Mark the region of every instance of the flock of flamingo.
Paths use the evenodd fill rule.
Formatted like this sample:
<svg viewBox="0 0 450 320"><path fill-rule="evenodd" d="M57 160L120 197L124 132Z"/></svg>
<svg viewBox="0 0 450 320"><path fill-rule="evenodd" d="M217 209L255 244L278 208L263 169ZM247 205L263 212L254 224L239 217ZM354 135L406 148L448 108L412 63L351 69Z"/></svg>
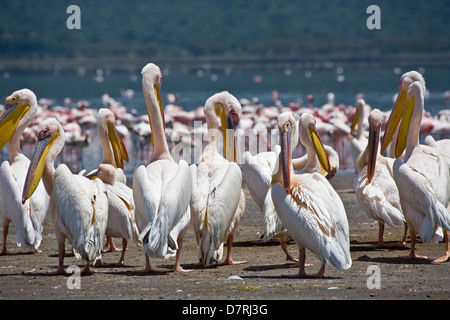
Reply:
<svg viewBox="0 0 450 320"><path fill-rule="evenodd" d="M262 241L278 239L288 258L298 262L298 277L305 277L306 248L323 262L316 276L324 276L326 264L345 270L352 266L349 237L349 224L342 200L329 182L339 169L342 157L341 141L347 139L351 144L355 171L354 190L361 207L380 224L377 247L388 246L383 241L384 226L404 226L406 232L401 245L406 245L407 229L410 233L411 250L406 259L424 259L416 254L415 246L417 235L426 243L437 243L445 238L446 253L433 261L440 262L449 260L450 204L450 139L436 140L430 135L420 144L420 134L445 134L450 130L448 115L443 112L438 120L424 112L425 82L421 74L415 71L406 72L400 79L398 95L392 111L384 113L367 105L360 96L354 108L334 104L332 95L328 104L320 108L292 103L287 106L263 107L253 101L239 100L227 91L213 94L203 106L189 113L173 104L163 108L160 88L162 81L161 69L151 62L142 69L142 86L148 115L137 117L106 94L103 98L104 107L96 111L89 109L86 101L80 102L78 108L50 108L29 89L21 89L7 97L5 106L0 113L0 149L8 144L9 160L2 163L0 169L0 202L3 218L3 246L0 254L7 254L6 241L10 222L17 229L17 244L26 250L39 251L46 214L50 214L58 244L59 260L56 274L65 274L64 261L66 240L72 247L75 255L86 262L83 272L92 272L91 265L100 264L104 245L114 246L111 238L121 238L123 247L119 263L124 264L126 246L129 241L141 244L145 259L145 272L153 272L150 258L175 256L174 272L188 271L181 266L180 257L185 233L190 227L195 232L198 264L207 267L213 264L239 264L247 261L234 261L232 255L233 235L245 209L245 188L263 214ZM66 144L86 142L82 127L96 125L104 157L94 170L73 173L64 162L55 167L55 160ZM204 140L198 160L194 163L174 158L170 151L171 135L191 135L196 121L200 122ZM142 138L149 136L152 152L147 160L136 165L131 182L127 185L124 163L130 161L124 138L131 131ZM264 149L257 152L238 148L242 137L250 132L263 137ZM286 251L287 238L295 240L299 250L298 260ZM22 153L20 144L30 140L35 146L31 160ZM277 140L267 138L267 128L277 132ZM322 142L324 136L329 138L333 147ZM228 251L224 258L224 245Z"/></svg>

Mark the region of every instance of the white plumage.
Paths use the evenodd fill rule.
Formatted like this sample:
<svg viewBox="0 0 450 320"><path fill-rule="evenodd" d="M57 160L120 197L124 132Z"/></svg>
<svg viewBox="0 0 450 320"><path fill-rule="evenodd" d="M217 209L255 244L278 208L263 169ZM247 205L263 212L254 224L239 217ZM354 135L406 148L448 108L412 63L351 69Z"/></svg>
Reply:
<svg viewBox="0 0 450 320"><path fill-rule="evenodd" d="M32 123L37 111L37 103L35 94L30 89L23 89L15 92L6 99L6 106L4 111L0 116L0 150L9 142L9 158L10 162L4 161L0 167L0 207L3 218L3 246L0 254L7 254L6 241L9 227L9 223L12 222L16 229L17 239L17 245L28 251L38 251L42 238L43 224L47 211L49 203L49 197L42 183L39 183L34 195L22 205L22 189L25 182L26 174L31 161L23 155L20 146L20 138L24 130Z"/></svg>
<svg viewBox="0 0 450 320"><path fill-rule="evenodd" d="M450 231L450 213L447 209L450 195L450 179L448 167L444 159L435 148L419 145L419 137L420 125L424 109L424 102L425 82L420 74L415 71L404 73L399 84L400 93L390 116L384 135L381 152L386 149L401 119L402 119L395 148L396 157L398 157L405 151L404 160L397 158L393 166L394 178L399 191L400 199L403 211L411 236L411 249L410 254L407 258L411 259L424 258L416 255L415 251L416 233L420 235L424 242L436 243L442 239L442 228Z"/></svg>
<svg viewBox="0 0 450 320"><path fill-rule="evenodd" d="M119 260L119 264L124 264L125 253L128 242L137 242L139 234L135 221L135 209L132 189L126 185L126 177L123 170L124 167L123 162L128 160L128 154L124 144L117 132L115 127L116 121L115 115L108 109L102 108L98 110L97 128L98 136L102 145L103 155L103 159L97 170L95 170L87 177L98 177L105 183L109 205L109 211L108 222L106 231L107 241L107 246L109 246L109 251L118 251L112 239L116 237L122 238L122 254Z"/></svg>
<svg viewBox="0 0 450 320"><path fill-rule="evenodd" d="M161 101L160 90L162 75L159 67L149 62L142 70L142 84L152 133L153 153L150 163L146 166L142 164L136 166L133 179L133 193L136 209L136 221L140 234L139 238L143 243L146 260L146 267L144 271L148 272L152 271L149 257L166 257L176 250L176 259L174 271L183 271L180 265L180 255L183 237L190 220L190 210L189 206L192 186L190 169L187 163L181 159L178 165L170 155L165 137L165 124Z"/></svg>
<svg viewBox="0 0 450 320"><path fill-rule="evenodd" d="M135 208L133 196L133 190L120 181L117 181L116 174L117 170L114 166L107 164L100 164L98 170L97 176L105 183L106 193L108 200L108 221L105 233L107 237L116 238L122 238L122 254L119 260L119 264L124 264L125 254L128 242L138 242L139 232L135 220Z"/></svg>
<svg viewBox="0 0 450 320"><path fill-rule="evenodd" d="M29 168L23 191L22 202L33 194L35 186L42 177L45 188L51 197L50 210L57 240L59 255L58 274L65 273L64 268L65 240L69 239L77 256L82 258L87 262L83 272L89 272L89 265L101 257L101 253L108 215L108 203L105 186L100 179L90 180L80 175L73 175L65 164L59 165L55 171L54 164L55 157L61 152L64 145L64 130L56 119L51 118L42 122L38 127L38 139L34 155Z"/></svg>
<svg viewBox="0 0 450 320"><path fill-rule="evenodd" d="M192 190L191 205L192 223L197 241L199 259L205 267L221 259L223 250L223 244L226 240L228 250L225 262L229 264L240 263L245 261L233 261L231 257L231 251L233 235L244 209L245 201L245 196L241 188L242 184L242 174L238 165L226 159L235 156L234 139L234 126L238 123L242 113L240 104L236 98L227 92L220 92L209 98L205 104L205 115L208 126L208 140L204 148L199 166L191 165L192 181ZM224 150L225 158L217 151L219 139L219 124L216 114L221 118L222 131L224 139Z"/></svg>
<svg viewBox="0 0 450 320"><path fill-rule="evenodd" d="M318 275L323 276L326 262L340 269L347 269L352 265L349 244L349 229L345 209L339 196L324 176L318 173L312 173L294 174L291 162L292 151L297 144L297 122L292 113L284 113L277 117L281 136L281 151L279 159L281 171L274 176L274 184L271 191L272 201L280 219L290 235L294 238L299 248L300 267L298 276L305 276L305 247L322 259L323 263ZM300 128L300 140L307 150L308 154L316 151L320 165L328 171L330 170L329 162L317 133L314 129L314 123L308 124L305 118L305 122Z"/></svg>
<svg viewBox="0 0 450 320"><path fill-rule="evenodd" d="M399 193L393 177L393 167L394 159L378 154L379 150L379 134L382 122L382 114L378 109L374 109L369 116L369 122L370 128L368 144L360 157L360 161L365 165L355 178L354 183L355 194L360 204L368 215L379 223L379 232L378 243L373 247L386 247L383 240L384 226L387 225L393 227L405 226L405 233L402 241L402 245L406 245L406 229L405 220L402 211Z"/></svg>

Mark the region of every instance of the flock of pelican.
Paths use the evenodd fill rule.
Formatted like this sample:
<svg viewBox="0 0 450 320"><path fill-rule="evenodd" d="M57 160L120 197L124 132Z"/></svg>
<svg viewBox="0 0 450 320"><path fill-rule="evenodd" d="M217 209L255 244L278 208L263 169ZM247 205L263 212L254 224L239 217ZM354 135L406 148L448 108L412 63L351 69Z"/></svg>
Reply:
<svg viewBox="0 0 450 320"><path fill-rule="evenodd" d="M150 63L142 69L142 86L146 104L153 151L150 162L136 164L131 188L127 186L123 166L129 160L126 147L116 128L116 116L107 107L98 110L97 129L104 157L93 172L72 173L64 162L55 168L55 159L65 145L65 129L55 117L44 118L38 126L34 153L30 161L20 150L20 137L38 115L38 104L35 94L27 88L17 91L7 98L5 109L0 115L0 149L9 143L9 161L4 161L0 168L0 201L3 217L3 254L7 254L6 239L10 222L17 228L17 244L27 250L38 251L42 238L43 222L49 210L58 243L59 260L56 274L65 274L64 261L66 240L72 247L75 255L86 262L83 272L91 272L90 266L101 262L103 249L116 250L112 238L122 238L122 255L118 263L124 264L127 242L142 244L145 261L145 272L153 272L149 258L176 256L173 271L188 272L180 263L183 238L188 228L192 227L196 238L198 264L207 267L213 264L237 264L247 262L232 260L233 235L245 209L245 188L264 215L263 242L278 238L289 260L298 261L298 277L306 277L306 248L323 262L316 276L323 277L327 264L343 270L351 267L349 224L342 200L329 182L339 168L339 154L332 148L323 144L318 129L320 122L310 111L300 114L285 109L275 117L279 133L279 143L269 151L252 155L248 150L239 164L237 131L246 112L239 101L227 91L214 94L207 100L203 109L208 134L198 163L189 165L186 161L172 159L166 136L166 121L161 96L162 75L158 65ZM438 262L449 260L450 204L449 140L426 139L426 145L419 144L420 127L424 112L425 81L419 72L411 71L401 76L399 94L380 142L384 114L375 108L365 120L365 101L359 98L350 132L358 125L357 134L352 140L356 173L354 183L355 194L364 211L380 223L377 247L387 246L383 241L384 225L406 227L402 245L406 244L406 231L410 231L411 251L407 259L420 259L414 250L418 234L424 242L436 243L445 237L447 245L445 255L434 260ZM286 239L294 239L299 249L298 260L286 251ZM300 143L307 152L302 158L293 158L293 152ZM369 134L363 132L364 120L369 123ZM228 254L223 259L223 249L226 244Z"/></svg>

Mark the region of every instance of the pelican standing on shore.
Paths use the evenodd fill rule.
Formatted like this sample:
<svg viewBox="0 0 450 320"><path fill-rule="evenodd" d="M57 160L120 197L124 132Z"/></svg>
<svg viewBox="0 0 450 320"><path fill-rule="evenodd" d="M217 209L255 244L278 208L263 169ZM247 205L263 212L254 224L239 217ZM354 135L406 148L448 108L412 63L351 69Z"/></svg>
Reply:
<svg viewBox="0 0 450 320"><path fill-rule="evenodd" d="M345 210L341 199L329 182L321 173L312 173L294 174L291 161L292 153L298 142L298 137L309 153L317 152L317 157L321 165L326 171L330 171L329 162L317 132L314 128L314 123L306 124L301 127L299 134L297 121L292 113L287 112L278 116L278 125L280 132L280 139L281 151L279 157L280 170L273 178L274 184L271 191L272 201L281 221L289 233L295 240L299 249L299 260L300 264L298 277L306 277L305 266L306 248L313 252L323 262L317 276L324 276L326 262L340 269L349 269L352 263L350 254L349 237L349 228Z"/></svg>
<svg viewBox="0 0 450 320"><path fill-rule="evenodd" d="M124 264L124 257L128 242L137 242L139 234L136 224L135 219L133 192L126 184L126 177L124 173L124 161L129 162L128 155L125 145L115 129L116 118L113 112L106 108L102 108L98 110L97 130L103 152L103 159L99 167L87 176L91 178L98 177L104 182L106 187L109 205L108 223L106 228L107 246L111 252L122 250L122 254L119 260L120 265ZM117 249L114 244L112 237L118 237L122 238L122 249Z"/></svg>
<svg viewBox="0 0 450 320"><path fill-rule="evenodd" d="M55 169L54 164L55 158L63 149L65 140L63 128L55 118L49 118L40 123L38 127L38 138L31 164L28 170L23 191L22 200L23 204L32 194L42 177L46 192L50 195L50 210L58 244L59 261L56 274L65 274L64 266L65 246L66 238L70 240L76 256L87 261L82 273L90 273L90 263L94 262L101 257L101 251L107 223L108 213L108 203L103 182L99 179L91 180L80 175L72 174L65 164L61 164Z"/></svg>
<svg viewBox="0 0 450 320"><path fill-rule="evenodd" d="M146 264L144 272L153 272L150 262L150 257L166 257L176 250L176 259L174 271L189 271L182 268L180 264L180 255L182 246L183 236L190 222L190 202L192 185L191 180L191 174L188 164L182 159L178 164L174 161L169 151L165 135L165 124L160 91L160 87L162 80L162 76L159 66L149 62L142 70L142 84L151 130L151 137L153 148L152 158L147 166L140 164L135 169L133 180L133 193L135 204L136 222L140 232L139 240L143 242Z"/></svg>
<svg viewBox="0 0 450 320"><path fill-rule="evenodd" d="M192 222L198 245L198 254L200 261L206 267L221 259L223 251L223 242L227 243L227 256L223 264L234 264L243 263L247 261L234 261L231 254L233 235L245 207L245 196L241 188L242 184L242 174L239 166L235 163L236 155L235 130L242 115L241 105L237 99L229 93L224 91L211 96L206 102L204 108L208 129L208 138L204 148L199 165L191 165L192 179L192 193L191 204ZM219 133L220 134L218 116L221 122L224 150L224 157L218 153Z"/></svg>
<svg viewBox="0 0 450 320"><path fill-rule="evenodd" d="M372 247L379 248L387 247L383 240L384 230L386 224L392 227L405 226L405 232L402 240L401 245L406 245L407 226L402 211L398 189L395 183L392 170L395 159L378 155L379 149L379 139L383 116L379 109L374 109L370 114L368 119L370 128L368 144L363 153L359 156L361 160L365 165L354 179L354 189L358 200L366 213L371 217L378 221L379 229L378 243Z"/></svg>
<svg viewBox="0 0 450 320"><path fill-rule="evenodd" d="M442 239L442 228L450 231L450 213L447 209L450 193L450 178L448 166L444 159L436 149L419 144L420 125L424 110L424 104L425 82L421 74L415 71L411 71L404 74L401 78L399 85L400 92L389 119L382 142L381 153L386 149L394 134L401 120L395 148L396 159L393 168L395 182L398 188L403 212L410 231L411 249L408 259L419 259L427 258L416 255L415 250L417 232L426 243L436 243ZM405 151L404 160L397 158Z"/></svg>
<svg viewBox="0 0 450 320"><path fill-rule="evenodd" d="M272 151L263 152L259 153L254 156L248 151L244 153L244 162L241 166L243 177L243 183L249 192L252 198L262 212L264 221L264 229L261 235L262 241L265 242L272 240L274 238L278 238L282 248L286 255L286 259L297 262L298 260L291 255L288 250L285 237L289 235L282 233L284 229L275 212L273 206L269 192L271 187L272 176L277 169L277 159L281 149L279 145L275 145ZM307 164L302 162L302 165Z"/></svg>
<svg viewBox="0 0 450 320"><path fill-rule="evenodd" d="M117 170L113 165L102 163L101 162L94 176L88 178L97 177L105 183L106 193L108 200L108 220L105 233L108 242L110 242L110 251L119 251L118 249L114 250L114 246L111 246L112 239L113 237L122 238L122 252L118 264L123 266L128 242L138 242L139 232L135 220L135 208L133 196L133 190L120 181L116 178Z"/></svg>
<svg viewBox="0 0 450 320"><path fill-rule="evenodd" d="M3 245L0 255L8 254L6 243L10 221L15 225L17 236L17 245L26 250L37 252L42 239L43 224L47 211L49 203L49 197L42 182L38 184L34 195L22 205L22 189L25 182L26 173L30 164L30 160L22 153L20 146L20 138L23 132L32 122L36 115L38 107L35 94L30 89L23 89L15 92L6 99L6 105L2 114L0 114L0 150L9 142L8 150L9 152L9 161L4 161L0 168L0 208L3 215Z"/></svg>

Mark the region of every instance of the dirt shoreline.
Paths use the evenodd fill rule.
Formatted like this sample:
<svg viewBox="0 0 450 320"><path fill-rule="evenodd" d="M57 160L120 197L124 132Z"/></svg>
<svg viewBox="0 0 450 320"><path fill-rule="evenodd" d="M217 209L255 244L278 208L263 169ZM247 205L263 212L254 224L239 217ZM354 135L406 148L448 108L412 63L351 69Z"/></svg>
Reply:
<svg viewBox="0 0 450 320"><path fill-rule="evenodd" d="M131 243L126 253L124 266L111 265L119 260L120 252L103 254L103 262L108 265L96 268L96 274L81 277L79 289L70 289L71 277L49 275L56 270L58 259L57 245L53 229L50 223L45 224L41 251L37 254L25 254L15 243L15 228L11 226L7 241L8 249L16 255L0 256L0 300L161 300L304 300L448 300L450 296L450 263L412 262L398 258L409 253L409 241L406 249L398 247L374 250L366 247L377 242L378 225L363 213L352 189L352 177L338 176L331 181L344 202L350 226L351 253L354 265L348 270L339 270L327 265L324 278L293 279L285 276L297 274L298 268L289 268L294 264L287 261L278 243L256 243L262 224L261 214L249 196L246 209L237 231L233 248L233 257L237 260L248 260L246 264L205 268L195 266L196 256L195 238L191 229L186 233L181 259L182 267L194 269L188 273L170 273L174 259L165 260L161 259L152 260L152 266L162 272L155 274L143 274L139 272L145 265L142 247ZM445 252L445 244L429 245L418 242L417 253L432 258L440 257ZM386 242L397 242L402 238L403 229L386 227L385 238ZM307 262L314 265L306 268L308 273L317 273L321 262L312 254L307 252ZM70 247L66 245L65 268L73 265L81 267L83 263L70 254ZM375 271L379 274L379 289L373 288ZM288 246L291 253L297 255L297 246L292 241ZM116 246L121 246L121 240L115 239Z"/></svg>

